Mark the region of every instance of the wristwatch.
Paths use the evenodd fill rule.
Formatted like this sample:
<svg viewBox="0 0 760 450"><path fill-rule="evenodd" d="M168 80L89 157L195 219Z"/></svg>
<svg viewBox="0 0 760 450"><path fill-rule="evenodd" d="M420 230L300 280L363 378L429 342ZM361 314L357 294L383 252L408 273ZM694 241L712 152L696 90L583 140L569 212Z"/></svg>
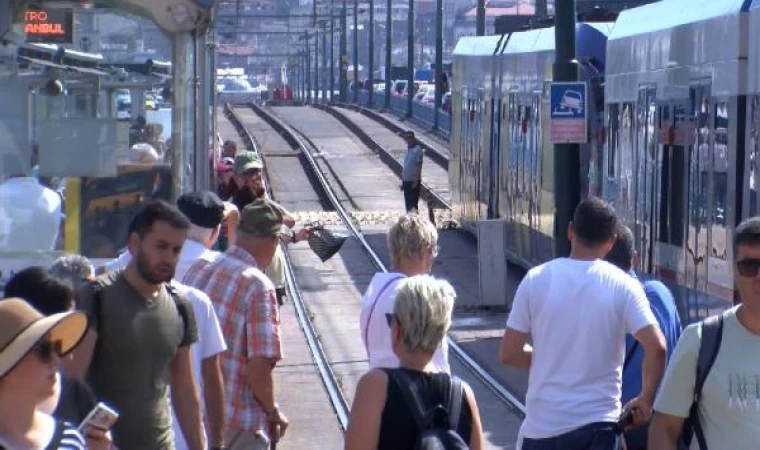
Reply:
<svg viewBox="0 0 760 450"><path fill-rule="evenodd" d="M291 240L293 243L297 243L297 234L295 230L291 230Z"/></svg>

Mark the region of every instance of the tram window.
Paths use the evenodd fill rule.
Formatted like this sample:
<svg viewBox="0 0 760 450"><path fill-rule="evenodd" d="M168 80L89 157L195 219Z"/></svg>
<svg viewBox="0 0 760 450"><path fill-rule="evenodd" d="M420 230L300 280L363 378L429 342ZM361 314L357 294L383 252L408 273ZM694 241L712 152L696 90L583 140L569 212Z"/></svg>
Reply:
<svg viewBox="0 0 760 450"><path fill-rule="evenodd" d="M607 146L607 176L613 179L616 175L616 161L617 157L619 140L619 118L618 105L614 104L615 105L609 105L608 113L608 128L609 132Z"/></svg>
<svg viewBox="0 0 760 450"><path fill-rule="evenodd" d="M727 249L728 235L725 229L728 200L728 144L729 112L728 104L724 100L716 103L714 116L715 130L715 147L713 153L713 222L716 235L713 236L711 254L715 258L727 259Z"/></svg>

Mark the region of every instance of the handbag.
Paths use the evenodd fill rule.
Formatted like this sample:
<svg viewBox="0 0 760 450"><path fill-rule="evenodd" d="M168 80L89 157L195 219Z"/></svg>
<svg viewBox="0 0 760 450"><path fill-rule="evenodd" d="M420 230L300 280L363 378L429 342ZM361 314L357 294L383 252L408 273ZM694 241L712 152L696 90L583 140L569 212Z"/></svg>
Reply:
<svg viewBox="0 0 760 450"><path fill-rule="evenodd" d="M343 234L337 233L325 228L321 223L316 222L310 231L308 239L308 243L313 252L324 262L328 260L338 252L348 237Z"/></svg>

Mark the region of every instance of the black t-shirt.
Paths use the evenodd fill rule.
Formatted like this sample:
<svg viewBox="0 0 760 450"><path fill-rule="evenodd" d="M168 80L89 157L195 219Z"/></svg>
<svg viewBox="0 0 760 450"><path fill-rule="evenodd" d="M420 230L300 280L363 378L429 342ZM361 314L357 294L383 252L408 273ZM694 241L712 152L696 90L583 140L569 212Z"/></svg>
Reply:
<svg viewBox="0 0 760 450"><path fill-rule="evenodd" d="M382 414L378 446L378 450L414 450L419 434L413 415L400 388L396 384L389 376L386 402ZM403 370L416 384L423 399L428 407L439 404L447 405L451 379L450 375L443 373L427 373L402 368L385 370ZM462 403L457 432L468 445L471 439L472 421L472 413L463 391Z"/></svg>
<svg viewBox="0 0 760 450"><path fill-rule="evenodd" d="M56 419L65 421L74 424L79 424L85 419L87 415L97 404L96 398L90 388L83 382L75 378L62 377L61 382L61 392L58 404L53 414Z"/></svg>

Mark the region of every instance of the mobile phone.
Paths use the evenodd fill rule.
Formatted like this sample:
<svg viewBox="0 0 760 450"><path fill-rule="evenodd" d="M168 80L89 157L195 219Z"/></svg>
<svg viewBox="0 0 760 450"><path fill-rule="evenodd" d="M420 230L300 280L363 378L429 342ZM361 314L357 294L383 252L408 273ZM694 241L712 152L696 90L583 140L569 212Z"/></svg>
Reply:
<svg viewBox="0 0 760 450"><path fill-rule="evenodd" d="M101 402L95 406L81 423L78 428L81 433L88 426L104 431L109 431L116 422L119 416L117 412L105 404Z"/></svg>

